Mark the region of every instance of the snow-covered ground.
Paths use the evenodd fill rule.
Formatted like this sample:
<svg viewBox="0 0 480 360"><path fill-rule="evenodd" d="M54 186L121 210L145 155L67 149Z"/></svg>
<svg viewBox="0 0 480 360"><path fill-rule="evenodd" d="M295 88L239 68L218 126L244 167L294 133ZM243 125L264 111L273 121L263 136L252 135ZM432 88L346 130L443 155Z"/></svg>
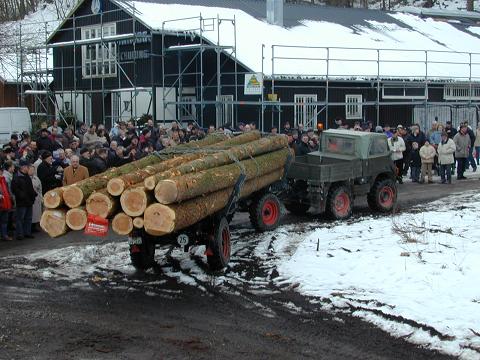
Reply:
<svg viewBox="0 0 480 360"><path fill-rule="evenodd" d="M480 277L480 224L477 219L480 208L480 193L468 192L447 197L442 200L416 207L409 211L394 216L358 218L348 222L310 222L282 226L273 233L257 234L246 228L237 228L233 234L234 241L231 261L224 273L214 276L206 271L203 246L191 249L187 254L178 249L169 252L168 246L156 250L161 273L150 272L146 279L140 281L134 277L134 270L129 263L128 247L125 242L101 243L97 245L77 246L38 252L24 258L20 257L7 259L10 268L0 262L0 272L29 275L45 279L68 280L72 285L87 288L93 283L124 290L144 292L148 296L170 297L181 296L182 289L164 285L175 283L196 287L209 296L211 287L251 300L253 306L266 316L275 316L275 312L258 301L263 296L271 297L285 289L298 291L323 310L348 313L372 323L393 335L423 346L467 359L480 359L480 289L477 282ZM291 302L283 304L295 313L303 310Z"/></svg>

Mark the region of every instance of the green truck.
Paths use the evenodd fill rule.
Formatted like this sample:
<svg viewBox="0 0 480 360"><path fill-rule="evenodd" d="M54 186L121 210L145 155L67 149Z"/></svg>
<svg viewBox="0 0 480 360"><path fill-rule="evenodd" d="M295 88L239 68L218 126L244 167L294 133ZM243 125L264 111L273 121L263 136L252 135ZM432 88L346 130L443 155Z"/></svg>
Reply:
<svg viewBox="0 0 480 360"><path fill-rule="evenodd" d="M378 133L372 133L344 130L328 130L322 133L320 151L316 151L300 157L296 157L289 169L287 175L288 187L281 197L286 209L294 214L303 215L311 208L315 212L325 213L334 219L343 219L351 217L354 199L361 196L367 196L368 203L372 211L383 212L389 212L393 210L397 201L396 170L391 158L386 135Z"/></svg>

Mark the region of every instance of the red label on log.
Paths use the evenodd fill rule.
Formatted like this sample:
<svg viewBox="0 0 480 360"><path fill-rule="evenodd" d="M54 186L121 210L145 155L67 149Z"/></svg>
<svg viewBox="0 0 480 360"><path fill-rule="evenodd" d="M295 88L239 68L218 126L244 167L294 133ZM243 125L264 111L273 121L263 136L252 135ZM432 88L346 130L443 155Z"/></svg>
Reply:
<svg viewBox="0 0 480 360"><path fill-rule="evenodd" d="M98 237L105 236L106 236L108 232L108 220L99 216L90 214L89 215L88 213L87 222L84 233L87 235L100 236Z"/></svg>

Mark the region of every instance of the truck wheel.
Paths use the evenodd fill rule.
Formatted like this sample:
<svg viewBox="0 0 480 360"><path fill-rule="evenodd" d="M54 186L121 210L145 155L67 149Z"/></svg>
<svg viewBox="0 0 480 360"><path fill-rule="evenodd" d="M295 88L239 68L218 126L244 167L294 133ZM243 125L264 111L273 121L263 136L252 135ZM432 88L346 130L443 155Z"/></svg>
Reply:
<svg viewBox="0 0 480 360"><path fill-rule="evenodd" d="M252 225L256 230L261 232L268 231L272 230L278 227L280 221L281 215L281 205L279 200L277 196L271 193L267 193L255 199L252 203L250 207L250 220Z"/></svg>
<svg viewBox="0 0 480 360"><path fill-rule="evenodd" d="M385 180L376 181L367 196L368 204L371 210L375 211L384 212L390 212L394 207L396 203L397 195L397 190L396 185L394 181L390 179L383 179Z"/></svg>
<svg viewBox="0 0 480 360"><path fill-rule="evenodd" d="M212 236L208 244L207 255L207 261L211 270L220 270L227 266L230 259L231 251L231 236L228 222L226 218L222 218L219 222L215 224Z"/></svg>
<svg viewBox="0 0 480 360"><path fill-rule="evenodd" d="M138 270L142 271L146 270L154 265L155 263L154 257L155 253L155 246L154 242L150 239L148 235L144 234L142 236L142 244L130 245L130 256L132 265Z"/></svg>
<svg viewBox="0 0 480 360"><path fill-rule="evenodd" d="M326 211L328 216L332 218L337 220L341 220L346 219L350 217L352 213L352 198L350 192L347 187L342 185L334 186L329 190L327 198Z"/></svg>
<svg viewBox="0 0 480 360"><path fill-rule="evenodd" d="M310 204L301 203L297 202L292 202L294 203L285 203L285 208L291 213L295 215L302 216L306 214L310 207Z"/></svg>

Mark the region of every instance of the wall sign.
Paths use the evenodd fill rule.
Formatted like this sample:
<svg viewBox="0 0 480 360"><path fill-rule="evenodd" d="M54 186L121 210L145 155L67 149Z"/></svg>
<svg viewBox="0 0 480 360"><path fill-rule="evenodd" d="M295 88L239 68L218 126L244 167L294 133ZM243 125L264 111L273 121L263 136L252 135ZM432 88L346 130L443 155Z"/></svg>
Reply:
<svg viewBox="0 0 480 360"><path fill-rule="evenodd" d="M248 73L250 74L245 74L244 93L244 95L262 95L263 87L263 77L262 73Z"/></svg>

